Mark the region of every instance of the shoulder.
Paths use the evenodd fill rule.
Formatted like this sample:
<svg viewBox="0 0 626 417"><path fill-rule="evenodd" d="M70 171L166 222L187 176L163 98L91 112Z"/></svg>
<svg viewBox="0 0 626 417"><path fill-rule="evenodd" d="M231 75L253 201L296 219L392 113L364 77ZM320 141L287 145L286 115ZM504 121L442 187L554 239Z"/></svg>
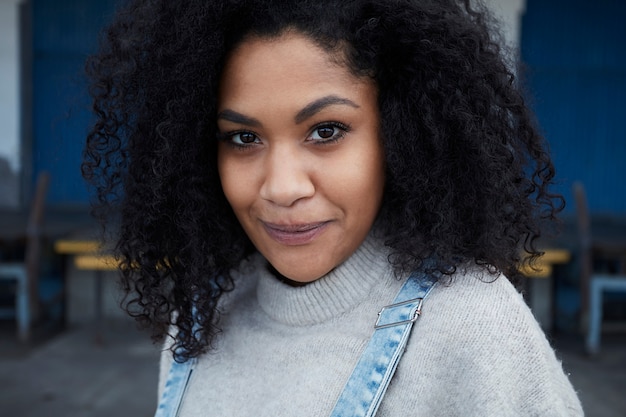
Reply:
<svg viewBox="0 0 626 417"><path fill-rule="evenodd" d="M489 357L496 358L502 355L512 361L523 361L528 359L528 355L545 354L553 354L551 347L522 296L505 276L491 274L475 266L460 269L452 276L438 283L424 303L422 314L414 330L424 337L430 338L433 345L460 359L465 357L479 355L484 358Z"/></svg>
<svg viewBox="0 0 626 417"><path fill-rule="evenodd" d="M527 324L536 324L532 314L522 296L504 275L490 273L483 269L476 266L461 267L454 275L440 280L427 300L427 305L439 319L461 324L475 323L481 327L485 326L490 327L510 324L511 319L517 322L521 319Z"/></svg>
<svg viewBox="0 0 626 417"><path fill-rule="evenodd" d="M234 306L249 302L254 299L254 293L256 289L257 272L264 264L263 258L259 254L254 254L242 262L238 267L231 271L234 287L233 291L227 292L223 294L219 301L218 312L219 321L218 325L223 325L222 321L227 320L229 313ZM175 341L174 336L179 332L175 326L171 326L163 344L163 348L160 355L159 378L158 393L160 399L167 377L168 373L174 361L171 348ZM214 342L219 344L219 338Z"/></svg>
<svg viewBox="0 0 626 417"><path fill-rule="evenodd" d="M503 358L515 365L518 361L521 364L530 359L537 360L543 357L540 362L554 359L554 352L546 337L521 294L504 275L491 274L475 266L460 270L448 280L439 282L425 301L421 321L415 329L436 339L435 343L445 350L455 350L453 355L459 358L470 355L479 355L484 358Z"/></svg>
<svg viewBox="0 0 626 417"><path fill-rule="evenodd" d="M439 282L424 302L422 315L416 323L405 356L398 367L402 386L429 386L417 398L415 405L426 411L446 410L446 415L534 415L558 416L582 415L579 401L554 352L521 295L505 276L489 274L475 266L459 270L448 282Z"/></svg>

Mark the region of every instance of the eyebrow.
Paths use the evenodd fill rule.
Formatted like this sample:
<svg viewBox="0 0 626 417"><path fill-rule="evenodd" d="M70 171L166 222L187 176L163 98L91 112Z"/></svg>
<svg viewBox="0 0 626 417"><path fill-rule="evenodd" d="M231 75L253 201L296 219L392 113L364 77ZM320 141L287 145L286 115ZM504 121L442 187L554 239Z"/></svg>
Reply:
<svg viewBox="0 0 626 417"><path fill-rule="evenodd" d="M297 113L294 119L296 124L299 124L311 117L323 109L331 105L347 105L354 108L358 108L361 107L349 99L340 97L335 95L329 95L316 100L306 106L301 110Z"/></svg>
<svg viewBox="0 0 626 417"><path fill-rule="evenodd" d="M258 127L261 126L260 121L254 118L246 116L233 110L226 109L218 113L217 118L226 120L237 124L241 124L254 127Z"/></svg>
<svg viewBox="0 0 626 417"><path fill-rule="evenodd" d="M318 113L325 108L332 105L347 105L354 108L359 108L360 106L348 99L334 95L330 95L318 99L310 103L298 112L294 118L295 123L299 124ZM217 118L229 121L235 123L254 127L258 127L262 125L260 121L254 118L245 115L230 109L226 109L218 113Z"/></svg>

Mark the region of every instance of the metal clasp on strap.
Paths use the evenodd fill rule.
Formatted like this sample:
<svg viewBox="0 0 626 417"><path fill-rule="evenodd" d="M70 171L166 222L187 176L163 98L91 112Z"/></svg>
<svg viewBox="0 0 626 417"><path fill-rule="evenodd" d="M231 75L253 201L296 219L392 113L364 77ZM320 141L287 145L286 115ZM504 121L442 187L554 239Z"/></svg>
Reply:
<svg viewBox="0 0 626 417"><path fill-rule="evenodd" d="M420 315L423 301L423 298L416 298L397 303L386 306L383 307L378 314L378 318L375 324L375 329L380 329L408 323L414 323ZM417 306L411 315L406 314L407 318L388 323L380 324L381 318L384 312L391 309L408 305L415 304L417 301ZM402 318L402 313L399 317Z"/></svg>

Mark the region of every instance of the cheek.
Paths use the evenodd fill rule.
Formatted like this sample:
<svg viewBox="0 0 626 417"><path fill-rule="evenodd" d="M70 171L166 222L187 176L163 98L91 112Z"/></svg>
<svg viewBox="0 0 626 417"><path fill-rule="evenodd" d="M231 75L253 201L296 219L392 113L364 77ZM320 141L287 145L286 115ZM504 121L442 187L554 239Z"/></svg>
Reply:
<svg viewBox="0 0 626 417"><path fill-rule="evenodd" d="M231 207L236 211L244 202L248 193L245 186L247 181L242 180L241 173L242 172L230 158L225 157L220 153L218 153L218 171L223 192Z"/></svg>
<svg viewBox="0 0 626 417"><path fill-rule="evenodd" d="M377 147L371 147L363 150L357 159L342 165L343 169L335 174L331 183L334 190L334 194L337 198L341 198L345 204L349 206L356 215L370 217L375 215L379 209L382 198L384 183L384 165L382 154Z"/></svg>

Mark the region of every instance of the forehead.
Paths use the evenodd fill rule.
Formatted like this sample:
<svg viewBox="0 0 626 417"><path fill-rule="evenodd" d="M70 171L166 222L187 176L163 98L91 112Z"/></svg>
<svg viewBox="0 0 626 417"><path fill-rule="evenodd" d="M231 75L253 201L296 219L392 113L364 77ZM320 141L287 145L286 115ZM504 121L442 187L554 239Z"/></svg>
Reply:
<svg viewBox="0 0 626 417"><path fill-rule="evenodd" d="M246 100L253 96L261 95L268 101L266 105L272 105L271 98L280 95L283 99L288 98L295 99L299 97L304 101L311 99L305 95L316 93L339 93L343 91L358 90L365 85L373 84L372 80L355 76L343 62L342 52L328 52L304 35L296 32L286 32L277 37L269 38L252 37L244 41L233 50L227 59L220 82L219 102L221 107L232 101Z"/></svg>

